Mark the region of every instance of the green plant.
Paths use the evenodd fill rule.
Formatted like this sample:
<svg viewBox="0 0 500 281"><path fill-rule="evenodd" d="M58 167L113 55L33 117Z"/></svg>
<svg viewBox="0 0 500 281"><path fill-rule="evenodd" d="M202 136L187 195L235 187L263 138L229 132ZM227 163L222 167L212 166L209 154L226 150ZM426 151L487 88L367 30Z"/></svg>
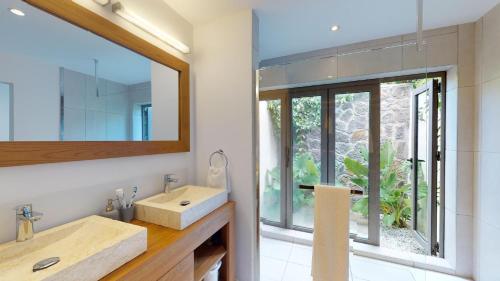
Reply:
<svg viewBox="0 0 500 281"><path fill-rule="evenodd" d="M294 148L296 150L295 154L303 154L308 153L309 149L308 142L309 133L318 128L321 128L321 96L315 96L313 97L303 97L296 99L292 99L292 132Z"/></svg>
<svg viewBox="0 0 500 281"><path fill-rule="evenodd" d="M320 169L319 164L316 164L313 157L311 153L298 153L294 155L293 164L293 182L296 184L301 184L312 185L316 184L320 182ZM314 198L311 191L304 191L300 190L297 192L293 192L293 202L294 206L307 206L312 207L314 203ZM298 186L293 187L298 190Z"/></svg>
<svg viewBox="0 0 500 281"><path fill-rule="evenodd" d="M274 167L273 169L266 171L264 192L262 206L263 217L271 219L280 217L280 209L281 187L281 182L280 167Z"/></svg>
<svg viewBox="0 0 500 281"><path fill-rule="evenodd" d="M274 217L279 210L281 194L280 177L280 167L274 167L274 168L266 172L266 180L264 190L263 207L264 217ZM314 160L313 156L309 153L294 154L293 164L293 181L297 184L317 184L320 180L320 169ZM299 190L293 193L293 202L294 206L308 207L312 207L314 202L314 198L311 191L305 191Z"/></svg>
<svg viewBox="0 0 500 281"><path fill-rule="evenodd" d="M267 101L267 108L270 114L271 118L272 126L274 130L274 133L277 138L281 138L281 100L269 100L271 101Z"/></svg>
<svg viewBox="0 0 500 281"><path fill-rule="evenodd" d="M340 95L337 95L335 98L335 100L336 106L340 106L346 104L351 103L354 99L355 94L344 94Z"/></svg>
<svg viewBox="0 0 500 281"><path fill-rule="evenodd" d="M308 146L308 138L310 133L316 128L320 128L321 124L321 97L303 97L301 98L292 100L293 129L292 133L294 146L293 160L293 182L297 184L315 184L320 182L320 163L316 162ZM266 176L262 206L264 217L278 217L280 206L279 202L281 195L280 167L274 167L273 169L266 171ZM273 100L267 102L267 109L270 114L274 134L279 142L281 131L281 100ZM309 207L313 207L314 199L312 192L299 190L294 185L293 200L294 206Z"/></svg>
<svg viewBox="0 0 500 281"><path fill-rule="evenodd" d="M380 210L383 215L383 223L388 226L402 227L406 227L407 223L411 217L410 185L406 183L405 177L408 173L409 165L395 161L395 151L390 142L385 142L382 146L380 152ZM366 164L368 161L368 151L364 148L359 151L365 163L347 157L343 160L347 171L350 173L350 181L363 189L365 195L353 204L352 210L359 213L364 216L368 216L368 195L366 195L368 191L368 168Z"/></svg>

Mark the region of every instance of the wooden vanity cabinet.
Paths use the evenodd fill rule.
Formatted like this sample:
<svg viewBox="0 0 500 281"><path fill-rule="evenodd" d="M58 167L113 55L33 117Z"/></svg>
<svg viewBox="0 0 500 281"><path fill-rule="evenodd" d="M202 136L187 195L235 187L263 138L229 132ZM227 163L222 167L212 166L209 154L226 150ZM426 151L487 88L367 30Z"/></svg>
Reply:
<svg viewBox="0 0 500 281"><path fill-rule="evenodd" d="M210 268L218 262L222 261L219 278L222 281L235 281L234 218L235 202L228 202L187 228L180 231L133 219L132 224L143 226L148 229L148 248L145 252L104 277L102 280L163 281L201 281ZM208 244L204 242L215 236L218 238L216 243Z"/></svg>
<svg viewBox="0 0 500 281"><path fill-rule="evenodd" d="M175 266L166 274L157 281L194 281L194 255L195 254L191 253Z"/></svg>

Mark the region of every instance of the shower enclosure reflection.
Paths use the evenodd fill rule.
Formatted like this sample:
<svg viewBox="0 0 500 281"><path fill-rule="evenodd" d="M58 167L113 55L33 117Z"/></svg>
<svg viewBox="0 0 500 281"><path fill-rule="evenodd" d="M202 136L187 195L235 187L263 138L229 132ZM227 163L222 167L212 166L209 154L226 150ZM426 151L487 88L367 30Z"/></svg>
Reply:
<svg viewBox="0 0 500 281"><path fill-rule="evenodd" d="M11 140L12 134L12 128L11 107L12 100L11 97L11 85L4 83L0 82L0 141L7 141Z"/></svg>

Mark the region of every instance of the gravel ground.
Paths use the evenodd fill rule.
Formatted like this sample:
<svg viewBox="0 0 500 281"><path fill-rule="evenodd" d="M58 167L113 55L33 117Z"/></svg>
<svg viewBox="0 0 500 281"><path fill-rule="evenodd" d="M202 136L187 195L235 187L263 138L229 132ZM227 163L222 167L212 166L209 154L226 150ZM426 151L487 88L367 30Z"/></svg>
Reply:
<svg viewBox="0 0 500 281"><path fill-rule="evenodd" d="M413 236L412 230L405 228L398 228L388 227L381 224L381 229L380 246L386 248L397 250L405 252L409 252L417 254L426 254L424 249Z"/></svg>

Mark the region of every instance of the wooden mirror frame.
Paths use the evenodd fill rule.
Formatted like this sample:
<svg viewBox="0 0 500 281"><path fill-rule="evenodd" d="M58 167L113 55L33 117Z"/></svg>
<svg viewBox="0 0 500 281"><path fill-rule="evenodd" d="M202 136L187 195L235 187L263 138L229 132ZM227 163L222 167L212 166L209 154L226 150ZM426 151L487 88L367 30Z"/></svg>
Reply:
<svg viewBox="0 0 500 281"><path fill-rule="evenodd" d="M175 141L48 141L22 141L0 142L0 167L88 160L158 154L182 152L190 152L190 114L189 79L190 75L189 64L172 55L101 16L69 0L23 0L27 3L46 12L126 48L159 63L176 70L179 72L179 139Z"/></svg>

